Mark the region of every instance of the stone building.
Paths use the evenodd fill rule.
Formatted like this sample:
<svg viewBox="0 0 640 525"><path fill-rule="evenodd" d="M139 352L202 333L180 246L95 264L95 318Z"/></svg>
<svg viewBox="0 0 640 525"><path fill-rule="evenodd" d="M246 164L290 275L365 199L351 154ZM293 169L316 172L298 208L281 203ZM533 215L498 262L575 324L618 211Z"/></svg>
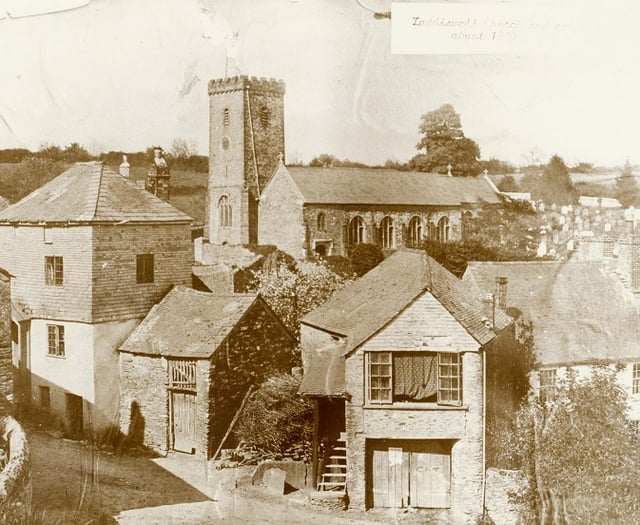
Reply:
<svg viewBox="0 0 640 525"><path fill-rule="evenodd" d="M481 202L499 204L498 191L489 178L451 177L436 174L403 172L371 168L361 169L306 168L284 166L284 81L241 76L215 80L209 83L210 117L209 177L205 237L211 245L272 244L300 259L314 253L325 255L345 255L353 245L364 242L375 243L388 250L404 246L416 246L426 237L444 241L462 238L464 222ZM205 244L203 259L207 261Z"/></svg>
<svg viewBox="0 0 640 525"><path fill-rule="evenodd" d="M630 419L640 425L640 315L637 295L640 291L640 279L632 276L630 259L635 258L634 268L640 268L640 240L635 240L634 250L622 251L616 261L619 265L617 275L608 264L614 265L613 255L608 256L609 261L575 261L470 262L462 279L483 294L492 292L496 276L508 279L505 299L509 314L513 317L533 322L537 369L532 375L531 382L535 392L543 399L552 399L557 381L566 376L569 367L582 378L590 373L592 365L608 363L616 367L618 383L627 395ZM586 247L581 244L579 250L586 249L589 254L598 243L602 251L608 242L589 241ZM632 239L621 240L631 249Z"/></svg>
<svg viewBox="0 0 640 525"><path fill-rule="evenodd" d="M18 398L22 405L41 410L74 434L90 429L97 431L108 428L116 421L118 408L118 348L154 304L160 301L174 284L190 284L193 253L190 231L192 219L99 162L76 164L17 203L0 212L0 266L12 275L11 290L12 348Z"/></svg>
<svg viewBox="0 0 640 525"><path fill-rule="evenodd" d="M196 454L208 458L215 452L250 386L259 384L271 374L290 371L296 340L259 296L246 294L218 295L176 286L147 316L120 347L120 372L121 382L120 427L129 440L163 452L173 450Z"/></svg>
<svg viewBox="0 0 640 525"><path fill-rule="evenodd" d="M360 243L378 244L383 250L392 250L403 247L419 247L424 238L446 242L463 238L465 221L473 217L480 203L499 204L498 192L486 178L474 177L454 177L432 173L406 172L386 169L287 167L281 163L261 195L259 210L259 238L261 243L274 245L297 258L304 258L313 254L346 256L352 247Z"/></svg>
<svg viewBox="0 0 640 525"><path fill-rule="evenodd" d="M300 392L314 401L316 418L313 452L314 478L320 490L346 490L353 506L361 508L387 507L444 508L456 523L475 523L482 512L484 483L485 415L487 393L486 360L498 346L514 344L510 318L499 308L490 319L474 290L456 278L422 251L402 249L392 255L352 285L336 293L330 300L303 319L301 334L304 374Z"/></svg>

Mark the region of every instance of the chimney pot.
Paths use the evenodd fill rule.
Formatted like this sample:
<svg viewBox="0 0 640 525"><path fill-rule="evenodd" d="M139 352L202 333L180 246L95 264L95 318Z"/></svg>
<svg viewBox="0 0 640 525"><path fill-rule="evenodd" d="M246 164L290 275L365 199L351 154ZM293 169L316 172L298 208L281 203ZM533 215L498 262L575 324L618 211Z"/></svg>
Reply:
<svg viewBox="0 0 640 525"><path fill-rule="evenodd" d="M129 164L127 159L127 155L123 155L123 160L119 167L119 172L122 176L126 178L130 178L130 164Z"/></svg>

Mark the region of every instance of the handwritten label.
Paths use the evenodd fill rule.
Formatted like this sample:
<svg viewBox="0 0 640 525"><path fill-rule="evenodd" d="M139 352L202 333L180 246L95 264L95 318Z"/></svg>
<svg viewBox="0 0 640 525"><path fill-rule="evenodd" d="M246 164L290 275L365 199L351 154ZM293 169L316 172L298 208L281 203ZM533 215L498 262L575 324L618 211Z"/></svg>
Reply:
<svg viewBox="0 0 640 525"><path fill-rule="evenodd" d="M541 54L570 48L576 45L576 19L567 7L520 4L487 4L393 3L391 19L391 53L396 54Z"/></svg>

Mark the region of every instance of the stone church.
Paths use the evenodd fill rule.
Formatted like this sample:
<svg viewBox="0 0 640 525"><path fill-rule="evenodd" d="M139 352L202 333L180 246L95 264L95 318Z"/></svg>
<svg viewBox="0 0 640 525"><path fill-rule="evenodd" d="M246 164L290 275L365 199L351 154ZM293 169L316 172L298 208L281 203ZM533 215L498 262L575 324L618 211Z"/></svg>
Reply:
<svg viewBox="0 0 640 525"><path fill-rule="evenodd" d="M210 81L210 161L205 237L212 245L272 244L300 259L312 255L347 255L353 246L360 243L373 243L388 251L405 246L416 247L426 238L444 241L461 239L464 234L464 225L481 203L499 204L498 190L487 177L454 177L432 173L410 172L373 168L334 168L285 166L284 107L285 83L280 80L242 76Z"/></svg>

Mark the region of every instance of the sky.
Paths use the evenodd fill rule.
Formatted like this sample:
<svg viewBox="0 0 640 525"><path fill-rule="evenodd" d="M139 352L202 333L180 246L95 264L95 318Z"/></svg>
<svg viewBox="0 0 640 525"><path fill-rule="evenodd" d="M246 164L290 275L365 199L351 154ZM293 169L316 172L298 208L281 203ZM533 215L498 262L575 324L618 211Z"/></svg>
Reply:
<svg viewBox="0 0 640 525"><path fill-rule="evenodd" d="M478 142L483 159L494 157L523 165L533 158L544 161L557 152L569 164L584 162L611 166L640 161L640 60L640 33L636 26L640 7L630 0L607 3L588 0L568 2L562 21L569 24L573 45L535 54L515 54L507 48L493 55L391 54L391 20L375 18L370 10L389 11L392 2L384 0L69 0L85 6L61 12L21 17L26 6L42 11L68 0L0 1L0 15L10 12L0 22L0 148L24 147L36 150L43 144L81 143L94 153L112 150L143 150L155 143L168 148L176 137L194 142L202 155L208 152L208 80L238 74L280 78L286 82L285 109L286 162L305 162L322 153L375 165L390 159L406 161L418 152L420 116L450 102L460 115L465 135ZM549 32L539 31L540 50L548 47Z"/></svg>

